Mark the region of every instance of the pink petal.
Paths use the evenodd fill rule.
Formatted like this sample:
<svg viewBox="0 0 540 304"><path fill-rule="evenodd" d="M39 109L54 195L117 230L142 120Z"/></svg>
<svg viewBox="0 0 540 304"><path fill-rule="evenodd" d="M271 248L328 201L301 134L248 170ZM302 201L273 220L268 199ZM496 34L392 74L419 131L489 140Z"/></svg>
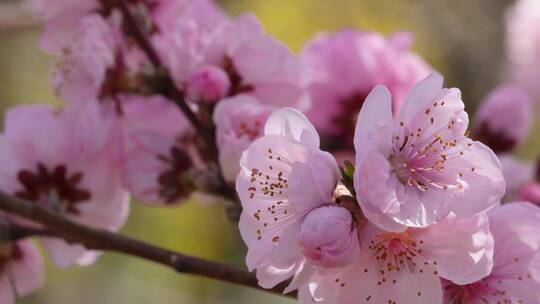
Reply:
<svg viewBox="0 0 540 304"><path fill-rule="evenodd" d="M412 117L432 103L440 93L443 87L443 77L436 72L432 72L428 77L421 81L410 91L397 116L397 121L410 121Z"/></svg>
<svg viewBox="0 0 540 304"><path fill-rule="evenodd" d="M10 265L10 270L17 294L22 297L26 296L42 288L45 280L43 260L39 250L31 240L18 241L17 244L22 253L22 260L13 261Z"/></svg>
<svg viewBox="0 0 540 304"><path fill-rule="evenodd" d="M305 144L308 149L315 149L319 147L320 141L318 134L315 128L303 114L297 110L292 108L282 108L272 112L266 123L264 131L266 136L267 135L275 134L284 136L292 140Z"/></svg>
<svg viewBox="0 0 540 304"><path fill-rule="evenodd" d="M494 241L489 229L488 220L486 215L481 215L465 220L458 220L454 218L450 218L438 224L436 224L424 229L418 230L415 234L417 238L422 240L424 253L437 261L437 270L440 276L461 285L468 284L477 281L490 274L493 266Z"/></svg>

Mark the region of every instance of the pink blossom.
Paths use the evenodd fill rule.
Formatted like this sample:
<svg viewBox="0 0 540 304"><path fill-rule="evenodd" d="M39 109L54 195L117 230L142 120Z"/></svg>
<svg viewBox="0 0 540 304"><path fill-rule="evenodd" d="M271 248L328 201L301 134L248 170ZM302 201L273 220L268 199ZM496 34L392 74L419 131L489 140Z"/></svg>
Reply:
<svg viewBox="0 0 540 304"><path fill-rule="evenodd" d="M253 142L243 154L240 163L241 169L235 185L243 207L239 225L241 235L248 248L246 262L250 271L256 269L259 283L262 287L269 288L293 276L294 280L289 289L294 289L305 281L314 268L307 262L297 241L305 217L316 208L332 202L332 194L338 180L337 164L331 155L319 149L319 138L314 128L299 111L289 108L274 110L266 123L263 136Z"/></svg>
<svg viewBox="0 0 540 304"><path fill-rule="evenodd" d="M38 248L34 245L33 241L28 239L18 241L14 243L9 243L0 245L0 303L5 304L15 304L16 300L29 295L42 288L44 283L44 267L42 258Z"/></svg>
<svg viewBox="0 0 540 304"><path fill-rule="evenodd" d="M530 202L539 206L540 206L540 183L536 182L530 182L530 183L524 186L520 191L518 195L518 199L525 201Z"/></svg>
<svg viewBox="0 0 540 304"><path fill-rule="evenodd" d="M506 46L509 62L507 68L507 74L509 79L526 88L536 102L540 102L540 88L536 80L540 77L540 4L537 0L518 0L508 9L506 17Z"/></svg>
<svg viewBox="0 0 540 304"><path fill-rule="evenodd" d="M475 117L474 133L476 138L490 147L494 152L498 153L510 151L523 142L528 136L533 123L533 109L528 94L523 90L518 87L510 85L502 85L491 92L481 104Z"/></svg>
<svg viewBox="0 0 540 304"><path fill-rule="evenodd" d="M301 227L298 239L302 252L310 263L321 267L330 268L348 265L355 261L359 253L359 243L357 230L351 214L347 209L337 206L323 206L312 211L307 215Z"/></svg>
<svg viewBox="0 0 540 304"><path fill-rule="evenodd" d="M493 259L494 265L490 275L476 282L465 285L459 285L447 281L443 281L445 293L443 302L448 304L455 303L481 304L486 303L512 303L535 304L540 302L540 237L538 233L538 227L540 227L540 209L536 206L526 203L512 203L495 208L488 213L490 224L490 229L494 239L495 247Z"/></svg>
<svg viewBox="0 0 540 304"><path fill-rule="evenodd" d="M497 204L504 193L505 185L498 159L491 150L482 144L471 140L465 136L468 123L468 117L458 89L442 89L443 79L438 73L434 73L413 87L394 119L392 115L391 96L386 87L378 86L370 93L359 115L355 135L356 162L355 185L358 200L366 217L376 225L390 231L403 231L407 227L424 227L442 220L452 212L459 218L466 218L482 212Z"/></svg>
<svg viewBox="0 0 540 304"><path fill-rule="evenodd" d="M240 170L239 162L243 151L247 149L252 142L263 135L264 124L272 111L272 107L262 104L254 97L247 95L238 95L238 96L225 99L218 103L214 112L214 122L216 126L216 138L219 150L219 160L225 180L230 182L234 182Z"/></svg>
<svg viewBox="0 0 540 304"><path fill-rule="evenodd" d="M356 262L346 267L339 269L320 271L314 274L308 283L302 287L300 292L305 300L300 303L338 303L342 304L365 303L417 303L434 304L442 302L442 291L440 277L462 284L471 283L489 274L492 267L493 239L489 231L487 216L483 214L464 220L450 218L426 228L412 228L400 233L385 232L369 223L360 230L361 248Z"/></svg>
<svg viewBox="0 0 540 304"><path fill-rule="evenodd" d="M40 44L41 48L49 52L57 52L68 45L72 41L88 28L84 24L84 19L99 9L100 5L98 0L90 0L86 1L74 0L32 0L31 3L38 12L44 16L46 20L44 32Z"/></svg>
<svg viewBox="0 0 540 304"><path fill-rule="evenodd" d="M206 66L208 67L203 67L193 74L188 80L186 88L188 98L194 101L215 102L226 96L229 91L231 83L229 78L225 71L215 66Z"/></svg>
<svg viewBox="0 0 540 304"><path fill-rule="evenodd" d="M174 30L179 23L186 23L186 18L190 20L189 22L195 23L200 27L209 30L215 27L220 23L226 20L227 17L223 11L218 7L214 1L206 0L159 0L154 5L152 9L151 15L154 21L163 33L164 32Z"/></svg>
<svg viewBox="0 0 540 304"><path fill-rule="evenodd" d="M52 84L60 98L72 103L83 103L96 100L102 94L103 84L107 75L107 71L116 64L115 54L116 50L116 39L110 24L99 15L94 15L81 20L83 28L80 34L69 43L59 61L55 66L52 76Z"/></svg>
<svg viewBox="0 0 540 304"><path fill-rule="evenodd" d="M505 202L520 200L518 195L524 186L532 182L534 178L534 164L529 162L518 159L515 155L507 153L498 155L501 165L502 172L506 183L506 191L503 200Z"/></svg>
<svg viewBox="0 0 540 304"><path fill-rule="evenodd" d="M233 20L225 20L218 25L209 29L188 18L183 22L169 35L156 37L156 45L160 52L162 58L169 68L178 87L182 88L186 87L186 82L202 67L213 66L220 69L226 73L229 79L229 89L226 96L230 97L242 94L252 95L263 103L275 106L295 106L300 108L308 106L303 89L306 76L306 70L299 58L295 56L282 44L264 32L261 26L253 15L242 15Z"/></svg>
<svg viewBox="0 0 540 304"><path fill-rule="evenodd" d="M4 134L0 138L0 147L2 158L0 187L3 191L59 212L80 223L113 231L118 230L126 220L129 207L129 194L121 187L119 159L120 135L116 124L102 116L96 103L89 103L87 107L59 110L45 105L21 106L10 109L5 116ZM83 265L94 261L98 253L85 250L82 245L71 245L60 239L43 237L42 242L56 264L66 266L76 263Z"/></svg>
<svg viewBox="0 0 540 304"><path fill-rule="evenodd" d="M192 156L189 148L191 137L191 128L187 120L174 103L160 96L154 96L146 97L134 95L125 97L122 101L123 107L123 114L120 119L124 136L125 152L123 156L123 175L125 185L132 193L136 199L144 203L155 204L168 204L179 203L190 194L194 187L193 182L189 177L193 164Z"/></svg>
<svg viewBox="0 0 540 304"><path fill-rule="evenodd" d="M328 34L321 34L307 44L302 54L303 58L313 71L312 79L309 85L309 91L313 104L307 115L314 123L322 134L336 137L343 141L351 141L357 116L368 93L378 84L385 85L392 93L394 110L396 110L408 91L420 80L427 76L431 68L422 58L410 51L412 40L412 34L402 32L396 33L388 38L374 32L362 32L350 29Z"/></svg>

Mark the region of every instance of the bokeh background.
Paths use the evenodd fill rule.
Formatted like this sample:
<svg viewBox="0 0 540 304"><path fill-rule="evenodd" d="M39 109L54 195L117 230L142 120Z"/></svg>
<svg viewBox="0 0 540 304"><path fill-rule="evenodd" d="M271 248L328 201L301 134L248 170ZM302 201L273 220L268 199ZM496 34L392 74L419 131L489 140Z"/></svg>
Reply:
<svg viewBox="0 0 540 304"><path fill-rule="evenodd" d="M251 11L259 17L266 30L290 46L292 50L299 51L304 43L320 31L331 31L347 27L378 31L386 34L401 30L412 31L416 36L415 50L446 77L446 85L461 88L469 112L473 113L478 102L502 79L504 56L504 10L513 1L507 0L332 0L223 0L218 3L233 15ZM159 266L129 257L106 253L95 265L84 268L57 269L47 260L47 281L43 290L20 302L26 304L43 304L74 303L83 304L108 303L186 303L190 304L239 303L253 304L274 303L294 303L290 299L203 278L180 275ZM134 203L129 221L122 233L189 254L214 260L243 265L245 250L234 224L227 221L221 206L208 206L193 200L178 208L151 208ZM24 102L44 102L59 103L49 85L49 74L54 58L41 52L37 47L41 26L38 20L21 11L21 2L0 0L0 108L3 112L7 107ZM540 150L540 136L534 136L540 128L537 124L528 142L521 149L519 155L524 158L534 158Z"/></svg>

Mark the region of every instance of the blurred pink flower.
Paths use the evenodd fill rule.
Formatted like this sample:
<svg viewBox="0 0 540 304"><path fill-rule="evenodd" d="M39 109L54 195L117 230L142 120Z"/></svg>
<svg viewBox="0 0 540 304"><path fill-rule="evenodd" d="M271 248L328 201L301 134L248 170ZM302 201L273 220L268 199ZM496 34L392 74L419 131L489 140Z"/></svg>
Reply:
<svg viewBox="0 0 540 304"><path fill-rule="evenodd" d="M32 240L27 239L0 245L0 303L5 304L15 304L16 300L27 296L43 287L44 281L44 267L42 258L38 248L35 245Z"/></svg>
<svg viewBox="0 0 540 304"><path fill-rule="evenodd" d="M40 47L46 51L51 52L56 52L60 51L72 41L79 37L83 31L87 30L87 26L84 23L85 18L98 10L100 6L99 0L89 0L85 1L75 0L30 0L31 5L41 14L45 17L45 28L40 43Z"/></svg>
<svg viewBox="0 0 540 304"><path fill-rule="evenodd" d="M179 23L197 23L195 25L203 28L208 31L227 19L226 13L218 7L214 1L208 0L158 0L152 6L152 10L151 15L161 32L173 31ZM186 22L186 19L190 20Z"/></svg>
<svg viewBox="0 0 540 304"><path fill-rule="evenodd" d="M537 231L540 226L540 209L536 206L526 203L514 203L495 208L488 212L490 228L495 244L495 249L493 259L494 264L491 274L479 281L465 285L460 285L444 280L444 303L450 304L455 303L481 304L488 303L511 303L536 304L540 302L540 236Z"/></svg>
<svg viewBox="0 0 540 304"><path fill-rule="evenodd" d="M96 103L90 103L84 108L70 108L59 110L45 105L19 106L11 109L6 113L5 120L4 135L0 137L0 151L3 156L0 168L0 188L6 192L59 212L80 223L113 231L118 230L126 220L129 208L129 195L121 185L119 160L121 144L121 139L117 125L101 115ZM97 256L96 252L87 251L82 245L71 245L60 239L43 237L41 241L50 254L55 263L62 267L77 263L83 265L93 262Z"/></svg>
<svg viewBox="0 0 540 304"><path fill-rule="evenodd" d="M52 84L58 96L66 101L79 104L97 100L100 96L103 88L103 84L106 79L107 71L116 64L116 43L113 30L108 22L99 15L93 15L80 21L83 27L80 34L73 38L66 47L60 59L56 64L52 74Z"/></svg>
<svg viewBox="0 0 540 304"><path fill-rule="evenodd" d="M331 155L319 149L319 138L314 128L302 114L295 109L285 108L274 111L267 121L264 130L264 136L254 141L243 154L240 162L241 170L236 183L236 188L243 207L239 225L241 235L248 248L246 262L250 271L256 269L259 283L263 288L270 288L282 281L294 276L293 281L287 290L292 290L305 281L313 271L313 266L305 260L297 240L305 217L316 208L332 202L332 195L339 178L337 165Z"/></svg>
<svg viewBox="0 0 540 304"><path fill-rule="evenodd" d="M498 160L494 153L487 147L466 137L466 130L468 126L468 117L458 89L443 89L443 77L434 73L414 86L394 119L392 115L390 92L384 87L378 86L372 91L366 100L359 115L355 135L356 162L355 185L358 200L366 217L376 225L390 231L402 231L409 227L424 227L443 220L452 212L460 218L466 218L482 212L499 203L504 193L505 185Z"/></svg>
<svg viewBox="0 0 540 304"><path fill-rule="evenodd" d="M533 124L533 108L527 93L518 87L511 85L502 85L492 91L480 105L475 117L474 132L475 138L487 145L496 153L507 152L513 150L526 139Z"/></svg>
<svg viewBox="0 0 540 304"><path fill-rule="evenodd" d="M187 95L189 99L204 102L215 102L226 96L229 91L231 83L229 78L225 71L215 66L207 66L201 68L190 77L187 83L186 88Z"/></svg>
<svg viewBox="0 0 540 304"><path fill-rule="evenodd" d="M123 172L124 182L135 198L141 202L157 205L179 203L193 191L193 181L187 177L193 166L192 156L189 151L191 132L190 124L174 103L160 96L141 96L133 95L126 96L122 99L123 109L123 114L120 119L124 136L125 153L123 157Z"/></svg>
<svg viewBox="0 0 540 304"><path fill-rule="evenodd" d="M305 257L311 264L325 268L342 267L354 262L358 256L360 247L357 230L351 214L348 210L342 207L329 205L317 208L310 212L306 217L301 227L298 238L298 242Z"/></svg>
<svg viewBox="0 0 540 304"><path fill-rule="evenodd" d="M254 97L247 95L239 95L237 96L225 99L218 103L214 112L214 122L216 126L216 138L219 150L219 160L225 180L229 182L234 182L240 171L240 167L239 162L243 151L247 149L251 143L263 135L263 127L273 108L262 104Z"/></svg>
<svg viewBox="0 0 540 304"><path fill-rule="evenodd" d="M508 10L506 16L506 48L509 61L506 73L509 79L526 88L535 102L540 103L540 86L538 86L538 80L540 77L540 3L536 0L518 0Z"/></svg>
<svg viewBox="0 0 540 304"><path fill-rule="evenodd" d="M520 200L518 195L522 188L533 181L534 177L534 164L530 162L522 161L512 154L508 153L503 153L498 155L501 165L502 172L506 183L506 191L503 200L505 202Z"/></svg>
<svg viewBox="0 0 540 304"><path fill-rule="evenodd" d="M413 40L411 33L399 32L388 38L374 32L362 32L354 30L345 30L334 33L319 35L305 46L302 57L312 70L312 78L308 88L313 104L307 115L323 135L336 137L343 142L352 142L353 134L357 116L367 95L378 84L385 85L392 93L394 110L396 110L404 98L406 93L420 80L427 76L431 70L428 64L420 57L409 50Z"/></svg>
<svg viewBox="0 0 540 304"><path fill-rule="evenodd" d="M536 182L530 182L530 183L524 186L520 191L518 195L518 199L522 201L525 201L530 202L538 206L540 206L540 183Z"/></svg>
<svg viewBox="0 0 540 304"><path fill-rule="evenodd" d="M213 66L222 70L227 74L230 85L226 96L230 97L242 94L252 95L265 104L277 106L284 106L307 107L303 87L305 82L306 70L300 59L291 53L285 46L263 31L261 26L253 15L242 15L233 20L225 20L210 29L201 26L195 21L186 20L178 25L176 29L167 35L156 37L156 45L160 51L161 56L169 68L178 87L185 88L189 79L203 67Z"/></svg>
<svg viewBox="0 0 540 304"><path fill-rule="evenodd" d="M484 277L491 272L493 260L493 238L489 231L487 215L478 216L463 220L448 218L442 222L425 228L411 228L401 233L391 233L380 230L370 223L366 224L360 231L361 248L356 263L343 268L316 272L307 284L302 287L300 292L304 300L300 303L329 303L352 304L361 302L370 303L423 303L436 304L442 302L442 291L440 277L462 284L471 283Z"/></svg>

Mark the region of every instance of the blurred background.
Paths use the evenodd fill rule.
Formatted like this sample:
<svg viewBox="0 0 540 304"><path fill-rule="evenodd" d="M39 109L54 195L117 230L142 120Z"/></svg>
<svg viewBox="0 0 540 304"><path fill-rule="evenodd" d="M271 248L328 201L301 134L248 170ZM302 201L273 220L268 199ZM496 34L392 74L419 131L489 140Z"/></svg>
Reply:
<svg viewBox="0 0 540 304"><path fill-rule="evenodd" d="M446 77L446 85L460 88L469 113L473 113L477 103L500 81L502 72L504 33L503 15L509 0L400 0L296 0L292 1L274 0L223 0L219 3L233 15L249 11L258 16L267 31L286 43L295 51L299 51L304 43L320 31L331 31L351 26L363 30L373 30L388 34L395 31L405 30L416 34L415 50ZM294 303L291 300L250 289L202 278L180 275L159 266L139 260L114 254L105 254L95 265L85 268L57 269L48 262L46 286L43 290L21 302L25 304L72 303L84 304L107 303L188 303L192 304L229 303ZM195 201L190 201L177 209L159 209L133 204L130 218L122 233L199 257L242 265L245 249L235 226L226 220L222 207L203 205ZM59 103L49 85L49 70L55 59L37 49L41 28L39 21L29 15L21 14L19 1L0 0L0 107L3 111L11 105L26 102L44 102ZM540 138L534 133L519 154L524 158L534 158L540 149Z"/></svg>

